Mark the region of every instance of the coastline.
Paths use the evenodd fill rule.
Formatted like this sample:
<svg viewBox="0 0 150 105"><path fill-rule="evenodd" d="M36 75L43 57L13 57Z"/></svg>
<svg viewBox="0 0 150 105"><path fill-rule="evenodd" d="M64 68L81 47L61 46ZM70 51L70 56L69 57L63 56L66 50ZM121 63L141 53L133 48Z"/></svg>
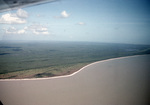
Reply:
<svg viewBox="0 0 150 105"><path fill-rule="evenodd" d="M23 80L3 81L0 82L0 90L1 102L5 105L50 105L48 104L55 105L109 105L113 104L114 105L148 105L149 101L148 95L149 83L149 74L150 66L149 68L150 62L150 55L143 55L145 56L124 57L126 59L115 58L116 60L113 59L109 60L104 60L99 62L95 62L85 66L77 72L70 75L52 78L34 79Z"/></svg>
<svg viewBox="0 0 150 105"><path fill-rule="evenodd" d="M31 78L17 79L0 79L0 83L2 81L22 81L35 80L45 80L54 79L65 78L70 77L75 75L87 67L92 65L95 64L103 62L106 62L114 60L127 58L131 57L142 56L148 55L149 54L145 54L143 55L134 55L121 57L113 58L108 59L94 62L89 64L74 72L70 74L66 75L57 76L42 78Z"/></svg>

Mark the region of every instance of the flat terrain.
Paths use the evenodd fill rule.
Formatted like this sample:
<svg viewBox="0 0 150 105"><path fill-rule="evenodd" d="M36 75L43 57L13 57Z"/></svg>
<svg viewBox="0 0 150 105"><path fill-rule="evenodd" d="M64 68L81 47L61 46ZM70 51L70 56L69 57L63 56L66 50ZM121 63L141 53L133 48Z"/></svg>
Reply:
<svg viewBox="0 0 150 105"><path fill-rule="evenodd" d="M4 105L149 105L150 103L149 95L150 95L149 83L150 77L150 55L145 55L141 56L136 56L118 59L103 61L101 61L85 67L79 72L72 76L68 76L59 78L40 79L32 80L34 79L28 80L0 80L0 99Z"/></svg>
<svg viewBox="0 0 150 105"><path fill-rule="evenodd" d="M103 43L81 42L0 42L0 79L15 78L34 78L49 77L63 75L70 74L78 70L84 66L88 64L93 62L111 58L115 58L117 57L134 55L145 54L149 54L150 52L150 45L139 45L121 44Z"/></svg>

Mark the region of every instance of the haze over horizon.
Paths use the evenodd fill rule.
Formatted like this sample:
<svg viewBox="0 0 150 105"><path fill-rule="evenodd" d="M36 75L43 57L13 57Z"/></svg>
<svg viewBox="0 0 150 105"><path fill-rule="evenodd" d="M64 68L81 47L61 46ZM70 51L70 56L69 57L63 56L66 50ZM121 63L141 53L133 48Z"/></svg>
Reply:
<svg viewBox="0 0 150 105"><path fill-rule="evenodd" d="M77 0L61 0L61 1L50 3L43 4L35 6L23 8L19 8L16 10L0 13L0 41L7 40L25 40L30 41L34 40L53 41L78 41L101 42L118 43L141 44L150 44L150 5L150 0L92 0L94 1L88 0L83 1Z"/></svg>

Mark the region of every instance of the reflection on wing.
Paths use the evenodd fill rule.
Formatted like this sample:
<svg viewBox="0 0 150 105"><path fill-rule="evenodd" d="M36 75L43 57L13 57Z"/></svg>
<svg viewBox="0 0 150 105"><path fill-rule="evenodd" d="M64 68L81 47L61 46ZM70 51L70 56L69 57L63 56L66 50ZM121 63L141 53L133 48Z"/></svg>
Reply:
<svg viewBox="0 0 150 105"><path fill-rule="evenodd" d="M0 12L6 11L14 9L28 6L35 5L43 3L52 2L57 1L59 0L0 0Z"/></svg>

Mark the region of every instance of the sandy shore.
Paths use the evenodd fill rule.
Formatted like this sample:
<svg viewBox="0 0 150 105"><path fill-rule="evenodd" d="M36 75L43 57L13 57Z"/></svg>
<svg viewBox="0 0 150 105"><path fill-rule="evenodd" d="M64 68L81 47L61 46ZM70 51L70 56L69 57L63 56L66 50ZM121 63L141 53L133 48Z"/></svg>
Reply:
<svg viewBox="0 0 150 105"><path fill-rule="evenodd" d="M67 75L58 76L43 78L32 78L18 79L0 79L0 81L14 81L27 80L40 80L53 79L60 78L64 78L68 77L73 76L86 68L86 67L91 66L98 63L103 62L105 62L113 60L126 58L130 57L134 57L138 56L136 57L141 56L145 56L143 55L135 55L133 56L129 56L123 57L113 58L100 61L94 62L83 67L77 71L71 74Z"/></svg>
<svg viewBox="0 0 150 105"><path fill-rule="evenodd" d="M150 77L150 55L143 55L141 56L123 57L119 58L111 59L93 63L88 65L84 67L78 71L70 75L64 76L55 77L47 78L30 79L0 80L0 99L4 105L149 105L150 103L149 95L150 95L149 83Z"/></svg>

